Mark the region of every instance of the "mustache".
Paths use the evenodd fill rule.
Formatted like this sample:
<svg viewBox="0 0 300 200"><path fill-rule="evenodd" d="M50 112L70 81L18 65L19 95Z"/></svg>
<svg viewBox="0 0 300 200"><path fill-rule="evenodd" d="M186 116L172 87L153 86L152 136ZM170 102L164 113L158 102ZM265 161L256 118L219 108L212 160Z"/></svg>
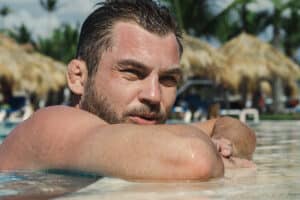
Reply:
<svg viewBox="0 0 300 200"><path fill-rule="evenodd" d="M164 121L166 118L166 113L161 110L156 110L158 109L152 110L150 108L146 106L141 106L143 107L135 108L131 109L124 113L124 116L139 116L147 118L150 118L159 121Z"/></svg>

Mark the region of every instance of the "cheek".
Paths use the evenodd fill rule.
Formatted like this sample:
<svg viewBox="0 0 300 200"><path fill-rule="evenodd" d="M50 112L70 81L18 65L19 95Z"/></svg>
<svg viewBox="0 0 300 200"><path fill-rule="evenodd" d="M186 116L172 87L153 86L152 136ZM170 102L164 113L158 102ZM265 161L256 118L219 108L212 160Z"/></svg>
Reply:
<svg viewBox="0 0 300 200"><path fill-rule="evenodd" d="M119 113L127 109L128 105L134 100L136 92L135 88L131 85L118 74L111 70L107 70L106 68L101 68L103 69L99 72L95 78L96 88L99 94L104 96L108 99L110 104L115 108L115 111Z"/></svg>
<svg viewBox="0 0 300 200"><path fill-rule="evenodd" d="M105 83L102 84L106 87L102 89L104 89L107 96L115 106L121 109L125 109L127 104L128 104L133 101L133 100L135 97L136 91L134 87L133 87L125 81L121 79L117 78L116 79L112 77L112 78Z"/></svg>
<svg viewBox="0 0 300 200"><path fill-rule="evenodd" d="M166 88L163 94L164 94L163 96L164 100L163 101L165 105L166 109L170 109L173 105L175 101L176 97L176 90L177 92L176 88Z"/></svg>

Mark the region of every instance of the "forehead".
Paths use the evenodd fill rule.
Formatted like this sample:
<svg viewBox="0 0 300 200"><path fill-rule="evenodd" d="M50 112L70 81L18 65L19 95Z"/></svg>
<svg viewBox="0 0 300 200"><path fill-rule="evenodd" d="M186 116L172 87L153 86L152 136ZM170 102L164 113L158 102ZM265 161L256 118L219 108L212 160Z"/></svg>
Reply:
<svg viewBox="0 0 300 200"><path fill-rule="evenodd" d="M169 66L176 65L178 66L180 58L179 53L179 47L175 36L172 32L162 36L154 33L149 32L140 26L133 22L118 22L113 26L112 33L112 50L116 55L125 59L135 59L139 61L142 61L148 64L152 64L164 66Z"/></svg>

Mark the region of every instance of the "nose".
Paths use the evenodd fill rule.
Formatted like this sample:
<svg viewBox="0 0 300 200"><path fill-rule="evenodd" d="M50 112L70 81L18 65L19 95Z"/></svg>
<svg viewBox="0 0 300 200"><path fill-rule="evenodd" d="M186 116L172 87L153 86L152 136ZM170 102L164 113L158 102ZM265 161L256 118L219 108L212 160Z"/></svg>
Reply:
<svg viewBox="0 0 300 200"><path fill-rule="evenodd" d="M144 103L151 105L159 105L161 100L161 90L159 80L157 76L148 77L148 78L144 80L143 81L141 90L139 94L139 100Z"/></svg>

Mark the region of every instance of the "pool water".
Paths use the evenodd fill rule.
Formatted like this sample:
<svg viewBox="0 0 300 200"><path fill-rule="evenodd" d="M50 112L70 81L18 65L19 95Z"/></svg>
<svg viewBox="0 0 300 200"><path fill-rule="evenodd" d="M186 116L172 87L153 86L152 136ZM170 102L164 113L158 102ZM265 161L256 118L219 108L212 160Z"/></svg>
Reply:
<svg viewBox="0 0 300 200"><path fill-rule="evenodd" d="M17 171L19 172L0 173L0 199L15 200L20 199L24 200L25 199L31 200L36 199L42 200L43 199L47 199L64 195L68 193L77 191L77 190L90 184L96 181L96 177L88 176L71 175L50 173L45 172L21 171Z"/></svg>
<svg viewBox="0 0 300 200"><path fill-rule="evenodd" d="M9 133L17 124L15 123L8 123L0 122L0 145L4 139Z"/></svg>
<svg viewBox="0 0 300 200"><path fill-rule="evenodd" d="M252 127L257 132L257 147L254 156L254 160L257 165L257 169L241 169L227 170L224 178L217 179L206 182L157 183L145 183L129 182L117 179L109 178L100 179L93 183L94 180L88 178L81 180L84 177L78 177L39 173L29 173L26 179L18 174L3 174L0 178L0 200L3 194L9 195L18 199L22 193L22 187L26 191L32 194L42 195L47 194L51 191L58 196L64 194L63 197L58 197L59 200L68 200L72 199L77 200L93 199L126 200L144 199L167 200L181 199L198 200L217 200L230 199L263 200L268 199L277 200L286 199L293 200L300 199L300 121L262 121L261 123Z"/></svg>

